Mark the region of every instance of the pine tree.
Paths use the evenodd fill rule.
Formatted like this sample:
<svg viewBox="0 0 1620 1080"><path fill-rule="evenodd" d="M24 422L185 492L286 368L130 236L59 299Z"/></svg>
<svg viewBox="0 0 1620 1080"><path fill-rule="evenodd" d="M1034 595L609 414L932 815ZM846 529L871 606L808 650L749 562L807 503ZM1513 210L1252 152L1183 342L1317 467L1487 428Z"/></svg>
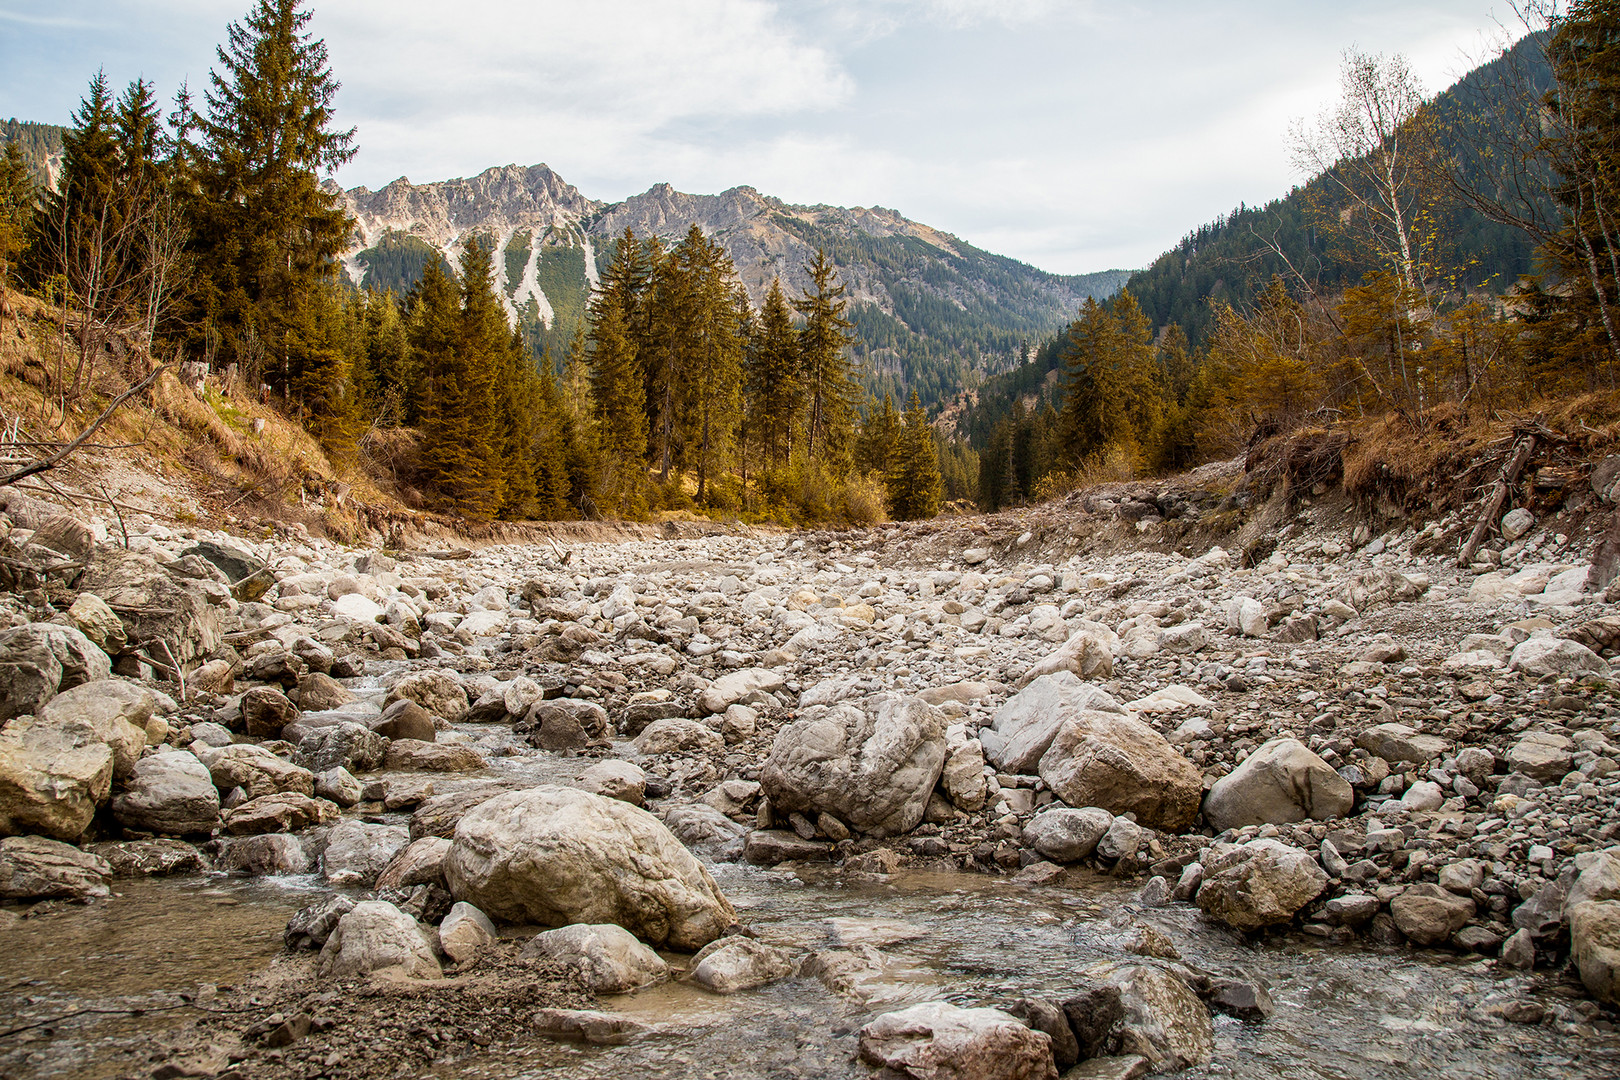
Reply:
<svg viewBox="0 0 1620 1080"><path fill-rule="evenodd" d="M648 441L644 383L625 308L626 294L605 289L596 297L591 313L590 388L595 411L599 470L599 501L603 511L624 518L641 518L645 513L646 448Z"/></svg>
<svg viewBox="0 0 1620 1080"><path fill-rule="evenodd" d="M777 277L767 293L757 321L757 331L750 353L749 391L750 408L768 464L779 467L791 455L795 425L803 407L803 377L798 339L793 326L791 309Z"/></svg>
<svg viewBox="0 0 1620 1080"><path fill-rule="evenodd" d="M900 521L933 518L939 512L941 480L936 448L928 421L917 394L913 389L887 477L887 485L891 514Z"/></svg>
<svg viewBox="0 0 1620 1080"><path fill-rule="evenodd" d="M291 333L305 300L335 272L335 259L348 242L352 226L337 195L320 189L318 171L331 170L353 158L353 132L334 129L333 101L340 86L329 71L325 43L306 31L312 14L301 9L305 0L257 0L245 20L228 27L228 44L217 49L219 68L211 73L206 115L197 119L201 145L183 151L196 160L197 193L194 250L206 278L195 321L211 318L223 335L222 360L250 359L244 340L250 330L268 351L269 369L263 374L280 391L298 394L316 412L340 396L340 388L314 384L335 372L300 351Z"/></svg>
<svg viewBox="0 0 1620 1080"><path fill-rule="evenodd" d="M856 443L855 461L857 468L864 472L875 472L886 476L894 457L901 431L901 416L895 409L891 395L886 392L880 405L875 401L869 401L866 417Z"/></svg>
<svg viewBox="0 0 1620 1080"><path fill-rule="evenodd" d="M6 143L0 159L0 286L5 285L25 246L26 239L32 227L37 201L35 186L18 142L14 140Z"/></svg>
<svg viewBox="0 0 1620 1080"><path fill-rule="evenodd" d="M814 261L806 267L813 287L792 305L806 320L799 333L800 369L806 404L805 443L808 458L829 463L837 473L845 468L858 391L848 355L852 324L846 317L845 285L835 282L837 275L824 250L818 250Z"/></svg>

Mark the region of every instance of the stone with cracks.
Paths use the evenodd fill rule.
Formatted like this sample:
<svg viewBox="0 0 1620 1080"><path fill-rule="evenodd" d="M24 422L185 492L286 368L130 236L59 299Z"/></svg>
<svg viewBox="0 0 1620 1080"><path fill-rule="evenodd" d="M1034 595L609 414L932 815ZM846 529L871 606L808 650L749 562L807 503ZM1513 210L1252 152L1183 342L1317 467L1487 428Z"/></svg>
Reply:
<svg viewBox="0 0 1620 1080"><path fill-rule="evenodd" d="M384 765L393 770L451 772L475 771L485 767L485 759L475 748L461 744L429 742L407 739L397 739L388 744Z"/></svg>
<svg viewBox="0 0 1620 1080"><path fill-rule="evenodd" d="M580 923L542 932L528 942L522 952L523 956L551 960L577 967L591 991L600 994L624 994L668 977L668 965L651 949L622 927L615 924L590 924Z"/></svg>
<svg viewBox="0 0 1620 1080"><path fill-rule="evenodd" d="M698 721L684 718L669 718L655 721L647 726L634 740L635 749L644 754L695 753L724 753L725 740L719 732Z"/></svg>
<svg viewBox="0 0 1620 1080"><path fill-rule="evenodd" d="M1439 737L1420 733L1408 725L1397 723L1387 723L1374 726L1356 737L1356 745L1389 762L1406 762L1422 764L1451 752L1451 743Z"/></svg>
<svg viewBox="0 0 1620 1080"><path fill-rule="evenodd" d="M1063 671L1036 679L1000 707L994 715L990 728L980 732L979 738L988 759L1001 771L1033 775L1059 727L1070 717L1092 711L1124 714L1125 710L1116 699L1100 688L1083 682L1073 672Z"/></svg>
<svg viewBox="0 0 1620 1080"><path fill-rule="evenodd" d="M1575 859L1577 877L1570 887L1565 900L1566 911L1581 903L1592 901L1620 900L1620 847L1611 847L1600 851L1579 853Z"/></svg>
<svg viewBox="0 0 1620 1080"><path fill-rule="evenodd" d="M399 700L411 700L432 715L453 723L460 719L469 709L467 692L453 674L440 670L428 670L407 675L394 684L384 701L385 717L388 706Z"/></svg>
<svg viewBox="0 0 1620 1080"><path fill-rule="evenodd" d="M693 951L724 933L735 922L736 914L707 871L654 816L629 804L569 788L548 785L495 796L462 816L443 869L452 894L500 920L558 926L579 922L616 923L655 945Z"/></svg>
<svg viewBox="0 0 1620 1080"><path fill-rule="evenodd" d="M1571 959L1579 972L1583 983L1595 999L1612 1005L1620 1003L1620 901L1585 901L1571 908L1568 915L1571 943Z"/></svg>
<svg viewBox="0 0 1620 1080"><path fill-rule="evenodd" d="M13 836L0 840L0 899L23 900L50 899L76 899L111 895L108 882L113 870L105 859L65 843L37 836Z"/></svg>
<svg viewBox="0 0 1620 1080"><path fill-rule="evenodd" d="M1287 922L1321 893L1328 883L1328 876L1310 855L1271 839L1257 839L1242 845L1219 845L1206 851L1202 859L1205 875L1195 900L1206 914L1244 931Z"/></svg>
<svg viewBox="0 0 1620 1080"><path fill-rule="evenodd" d="M241 712L246 733L251 737L261 739L281 737L282 729L297 719L299 714L299 708L279 690L269 687L255 687L244 694L241 700Z"/></svg>
<svg viewBox="0 0 1620 1080"><path fill-rule="evenodd" d="M728 673L715 680L699 697L699 704L706 714L722 714L731 704L742 703L753 694L762 692L769 693L781 689L786 683L785 677L778 672L764 668L751 668Z"/></svg>
<svg viewBox="0 0 1620 1080"><path fill-rule="evenodd" d="M1206 1006L1181 979L1158 967L1134 964L1115 968L1105 976L1106 985L1118 987L1124 1014L1120 1024L1122 1052L1147 1057L1155 1073L1173 1072L1210 1063L1214 1049L1212 1018Z"/></svg>
<svg viewBox="0 0 1620 1080"><path fill-rule="evenodd" d="M281 792L256 797L225 812L224 821L225 827L232 835L241 836L275 832L291 832L312 826L336 823L340 816L339 808L334 803L293 792Z"/></svg>
<svg viewBox="0 0 1620 1080"><path fill-rule="evenodd" d="M1024 687L1041 677L1066 671L1084 679L1105 678L1112 674L1115 654L1120 647L1119 639L1114 632L1102 624L1081 620L1082 625L1056 650L1039 660L1028 669L1019 681L1019 686Z"/></svg>
<svg viewBox="0 0 1620 1080"><path fill-rule="evenodd" d="M98 547L95 559L79 583L80 588L100 596L120 617L131 640L142 642L165 641L178 663L185 667L216 652L223 640L218 608L210 604L200 582L179 581L163 571L161 564L151 557L106 543Z"/></svg>
<svg viewBox="0 0 1620 1080"><path fill-rule="evenodd" d="M372 900L358 903L338 920L320 953L318 969L322 977L335 979L361 977L385 971L419 979L441 979L443 975L427 937L413 917L388 902Z"/></svg>
<svg viewBox="0 0 1620 1080"><path fill-rule="evenodd" d="M492 921L477 908L464 902L456 902L438 926L438 938L441 950L456 963L464 963L482 950L498 941L498 933Z"/></svg>
<svg viewBox="0 0 1620 1080"><path fill-rule="evenodd" d="M1033 1030L1006 1012L991 1008L964 1008L935 1000L881 1015L860 1029L857 1049L862 1062L922 1080L1058 1080L1050 1036Z"/></svg>
<svg viewBox="0 0 1620 1080"><path fill-rule="evenodd" d="M370 887L380 874L409 843L408 831L404 827L369 823L350 819L340 822L330 832L321 858L323 875L333 887Z"/></svg>
<svg viewBox="0 0 1620 1080"><path fill-rule="evenodd" d="M361 724L350 722L342 722L313 730L299 743L299 753L304 766L317 774L339 768L346 769L352 774L374 770L383 764L389 747L387 739Z"/></svg>
<svg viewBox="0 0 1620 1080"><path fill-rule="evenodd" d="M36 720L14 720L0 731L0 834L39 833L62 840L76 840L89 825L97 809L110 795L114 764L113 750L103 742L83 740L77 733L47 726Z"/></svg>
<svg viewBox="0 0 1620 1080"><path fill-rule="evenodd" d="M137 762L123 792L113 800L113 815L122 827L131 831L177 836L212 832L219 822L220 810L219 794L207 767L190 752L177 751L153 754Z"/></svg>
<svg viewBox="0 0 1620 1080"><path fill-rule="evenodd" d="M1059 798L1073 807L1099 807L1117 815L1133 813L1140 824L1159 831L1177 831L1191 825L1197 816L1203 792L1202 777L1197 768L1148 725L1126 715L1093 711L1074 715L1064 720L1039 764L1039 775Z"/></svg>
<svg viewBox="0 0 1620 1080"><path fill-rule="evenodd" d="M264 747L250 744L234 744L198 755L208 767L217 789L227 791L233 787L241 787L250 799L279 792L294 792L305 795L313 795L314 774L309 770L286 761Z"/></svg>
<svg viewBox="0 0 1620 1080"><path fill-rule="evenodd" d="M1418 945L1428 946L1443 943L1472 919L1476 912L1475 902L1467 897L1456 895L1432 883L1419 883L1411 886L1390 901L1391 914L1397 928L1408 938Z"/></svg>
<svg viewBox="0 0 1620 1080"><path fill-rule="evenodd" d="M1535 677L1553 675L1591 673L1607 675L1610 669L1609 664L1585 646L1571 640L1546 637L1532 637L1516 645L1509 659L1509 669Z"/></svg>
<svg viewBox="0 0 1620 1080"><path fill-rule="evenodd" d="M1214 783L1204 802L1203 813L1210 826L1218 832L1248 825L1289 823L1306 819L1329 820L1349 814L1354 804L1354 789L1326 762L1297 739L1283 738L1263 744L1232 771Z"/></svg>
<svg viewBox="0 0 1620 1080"><path fill-rule="evenodd" d="M945 758L944 715L918 698L883 694L867 700L862 707L850 704L812 707L778 733L759 780L774 810L783 816L796 812L811 816L827 812L861 833L882 837L908 833L921 822L930 796L941 773Z"/></svg>
<svg viewBox="0 0 1620 1080"><path fill-rule="evenodd" d="M68 614L80 631L95 645L111 655L116 655L124 650L127 645L127 634L119 617L100 597L92 593L85 592L80 594L68 609Z"/></svg>
<svg viewBox="0 0 1620 1080"><path fill-rule="evenodd" d="M39 713L39 722L59 730L74 732L82 742L105 742L114 752L114 775L116 779L127 778L147 746L146 727L159 706L174 707L174 703L163 695L147 687L121 679L103 679L82 684L57 694Z"/></svg>
<svg viewBox="0 0 1620 1080"><path fill-rule="evenodd" d="M453 843L446 837L428 836L413 840L392 859L376 879L374 887L379 892L425 884L435 884L444 888L443 863Z"/></svg>
<svg viewBox="0 0 1620 1080"><path fill-rule="evenodd" d="M52 654L61 668L60 682L55 690L65 691L84 684L107 679L111 673L111 661L107 653L88 638L76 627L50 623L31 623L0 632L0 664L13 655L32 656L42 647Z"/></svg>

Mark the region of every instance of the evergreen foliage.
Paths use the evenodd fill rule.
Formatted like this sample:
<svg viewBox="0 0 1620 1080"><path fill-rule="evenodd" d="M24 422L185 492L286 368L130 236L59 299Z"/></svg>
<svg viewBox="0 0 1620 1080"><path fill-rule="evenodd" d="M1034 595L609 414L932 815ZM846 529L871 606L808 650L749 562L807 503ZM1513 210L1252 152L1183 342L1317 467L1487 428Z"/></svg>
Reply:
<svg viewBox="0 0 1620 1080"><path fill-rule="evenodd" d="M917 394L913 392L901 427L895 440L886 476L891 515L900 521L934 517L940 511L941 477L935 446L926 416Z"/></svg>

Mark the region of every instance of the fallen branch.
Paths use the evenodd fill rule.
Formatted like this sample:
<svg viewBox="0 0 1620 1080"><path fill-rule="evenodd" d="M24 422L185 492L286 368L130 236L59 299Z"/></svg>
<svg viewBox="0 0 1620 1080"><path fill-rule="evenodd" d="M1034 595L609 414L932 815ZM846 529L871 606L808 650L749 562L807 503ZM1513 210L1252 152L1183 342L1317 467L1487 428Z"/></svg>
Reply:
<svg viewBox="0 0 1620 1080"><path fill-rule="evenodd" d="M0 477L0 486L10 485L28 477L56 468L67 458L89 441L108 419L128 400L154 383L159 376L170 369L172 365L161 365L155 368L139 381L115 397L95 420L76 437L51 455L37 460L22 468Z"/></svg>
<svg viewBox="0 0 1620 1080"><path fill-rule="evenodd" d="M1538 439L1537 434L1528 434L1520 442L1513 455L1503 467L1482 512L1480 517L1458 556L1458 563L1462 568L1471 565L1473 556L1498 518L1502 506L1513 484L1536 447Z"/></svg>

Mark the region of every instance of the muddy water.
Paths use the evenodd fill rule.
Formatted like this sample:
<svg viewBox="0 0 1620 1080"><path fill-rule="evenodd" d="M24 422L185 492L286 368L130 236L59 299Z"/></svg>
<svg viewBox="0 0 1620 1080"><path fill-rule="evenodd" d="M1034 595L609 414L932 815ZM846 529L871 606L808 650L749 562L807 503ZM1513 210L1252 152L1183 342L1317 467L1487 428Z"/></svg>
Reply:
<svg viewBox="0 0 1620 1080"><path fill-rule="evenodd" d="M1112 879L1073 872L1054 887L1027 887L979 875L913 872L882 881L846 881L831 871L793 873L720 863L712 871L751 929L765 940L806 951L863 943L882 950L883 973L857 987L861 1000L835 995L811 978L790 979L751 993L721 998L678 983L604 1003L654 1027L652 1037L619 1048L530 1043L501 1054L438 1065L432 1074L450 1080L492 1080L516 1077L621 1080L627 1077L868 1077L872 1072L855 1061L856 1030L877 1012L938 997L964 1005L996 1004L1030 992L1064 996L1092 965L1123 958L1134 923L1147 922L1169 937L1186 961L1218 975L1260 977L1269 983L1277 1012L1261 1025L1216 1018L1216 1062L1185 1077L1234 1076L1262 1080L1465 1077L1540 1080L1620 1075L1620 1039L1503 1023L1489 1014L1490 1005L1527 996L1552 1006L1570 1000L1532 994L1529 979L1499 977L1487 964L1440 953L1391 948L1325 946L1304 935L1279 935L1256 946L1205 922L1187 904L1141 911L1132 902L1136 890ZM194 1015L178 994L237 980L269 963L289 914L321 892L315 877L252 881L211 875L179 880L123 883L110 903L53 908L0 929L0 1079L150 1076L152 1040ZM497 776L529 784L570 782L589 762L530 751L504 727L463 727L457 734L491 756L488 774L434 779L440 792ZM352 686L367 697L380 697L381 683L372 677Z"/></svg>

